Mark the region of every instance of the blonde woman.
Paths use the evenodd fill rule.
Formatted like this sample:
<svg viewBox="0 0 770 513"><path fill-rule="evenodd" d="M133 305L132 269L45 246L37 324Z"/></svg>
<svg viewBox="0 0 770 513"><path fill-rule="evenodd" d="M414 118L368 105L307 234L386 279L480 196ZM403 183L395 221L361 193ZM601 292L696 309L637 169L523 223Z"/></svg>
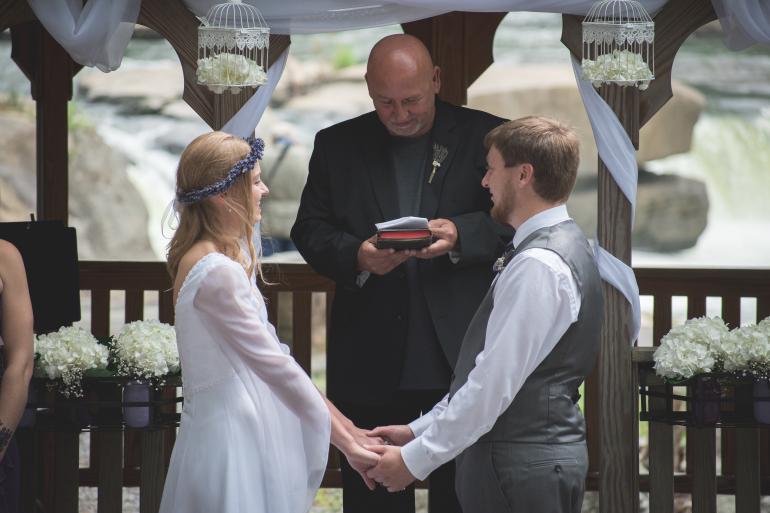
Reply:
<svg viewBox="0 0 770 513"><path fill-rule="evenodd" d="M364 432L357 429L324 399L289 353L288 347L278 341L274 327L268 322L264 300L256 286L259 264L252 240L253 225L261 219L260 201L270 192L261 179L260 165L264 147L262 139L242 139L218 131L197 137L182 153L177 173L177 203L181 206L179 226L168 248L168 267L174 283L177 340L182 367L185 399L180 428L165 485L160 511L164 513L223 512L305 513L309 510L325 469L330 439L362 473L377 462L379 457L361 447Z"/></svg>
<svg viewBox="0 0 770 513"><path fill-rule="evenodd" d="M1 379L0 384L0 513L10 513L18 511L19 487L19 460L18 451L12 437L23 412L27 401L28 387L33 372L33 312L30 299L23 260L15 246L4 240L0 240L0 333L2 345L0 368Z"/></svg>

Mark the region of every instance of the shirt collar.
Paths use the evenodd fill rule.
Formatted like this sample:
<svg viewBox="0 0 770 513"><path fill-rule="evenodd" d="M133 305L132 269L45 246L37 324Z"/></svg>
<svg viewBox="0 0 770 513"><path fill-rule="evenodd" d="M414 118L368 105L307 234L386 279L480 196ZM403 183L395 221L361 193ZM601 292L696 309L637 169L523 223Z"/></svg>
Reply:
<svg viewBox="0 0 770 513"><path fill-rule="evenodd" d="M523 223L519 227L516 231L512 241L514 247L518 247L529 235L539 229L555 225L564 221L571 219L568 214L566 206L563 204L543 211L536 214L528 219Z"/></svg>

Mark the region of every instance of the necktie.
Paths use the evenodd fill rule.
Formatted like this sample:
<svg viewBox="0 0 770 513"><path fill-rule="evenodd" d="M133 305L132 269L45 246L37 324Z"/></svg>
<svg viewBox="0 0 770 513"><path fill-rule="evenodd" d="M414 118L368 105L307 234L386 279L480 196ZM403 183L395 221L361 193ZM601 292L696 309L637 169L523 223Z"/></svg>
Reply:
<svg viewBox="0 0 770 513"><path fill-rule="evenodd" d="M509 242L505 247L503 254L494 262L493 267L493 272L497 273L501 272L510 261L512 259L515 249L512 242Z"/></svg>

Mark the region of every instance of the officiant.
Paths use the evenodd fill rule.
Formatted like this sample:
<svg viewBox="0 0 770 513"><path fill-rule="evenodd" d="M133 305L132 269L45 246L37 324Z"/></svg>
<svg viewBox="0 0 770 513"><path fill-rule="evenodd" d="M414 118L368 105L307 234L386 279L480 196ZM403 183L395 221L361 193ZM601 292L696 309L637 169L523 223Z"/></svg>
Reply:
<svg viewBox="0 0 770 513"><path fill-rule="evenodd" d="M511 230L489 218L490 196L480 184L485 172L484 135L505 120L489 114L449 104L438 99L442 76L423 43L410 35L393 35L380 40L370 52L365 78L375 111L319 131L316 137L292 238L303 257L316 271L336 281L328 338L327 357L327 394L347 417L363 428L406 422L432 407L448 390L464 331L491 283L493 262L513 235ZM414 512L414 489L390 495L382 488L370 493L354 470L343 461L343 506L345 513ZM404 216L427 217L435 242L421 251L377 249L372 242L376 223ZM429 511L445 513L460 511L454 492L454 466L452 462L430 474Z"/></svg>

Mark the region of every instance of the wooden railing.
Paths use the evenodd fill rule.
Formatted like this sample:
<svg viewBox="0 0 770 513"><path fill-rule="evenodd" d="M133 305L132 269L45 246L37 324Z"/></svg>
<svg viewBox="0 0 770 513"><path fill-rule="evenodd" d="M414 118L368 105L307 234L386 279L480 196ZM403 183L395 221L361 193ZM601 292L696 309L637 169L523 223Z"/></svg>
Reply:
<svg viewBox="0 0 770 513"><path fill-rule="evenodd" d="M716 512L716 494L735 495L736 513L758 512L760 508L760 496L770 494L770 450L768 428L747 427L735 428L686 428L686 466L684 474L674 472L674 451L680 429L664 423L649 422L649 474L640 478L640 489L650 491L650 513L673 512L674 493L692 493L692 513ZM770 270L654 269L636 269L641 296L651 296L653 301L652 338L654 345L658 345L661 338L672 326L672 318L676 308L686 308L686 319L708 315L720 315L731 329L741 325L742 320L754 322L770 316ZM637 348L634 359L641 365L650 365L652 350ZM658 399L651 402L650 409L663 407ZM722 471L718 473L717 440ZM754 318L747 314L747 308L755 312Z"/></svg>
<svg viewBox="0 0 770 513"><path fill-rule="evenodd" d="M687 469L681 476L674 471L674 428L665 424L649 423L649 474L640 475L640 489L650 492L651 512L673 512L673 493L693 493L693 513L715 512L715 493L735 494L739 512L758 511L759 493L770 493L770 456L766 429L690 429L687 433ZM48 478L28 476L25 482L42 482L42 503L57 506L43 511L77 512L77 486L97 486L99 495L98 512L121 512L121 486L141 486L140 511L146 513L157 511L174 436L174 431L121 433L92 433L89 467L73 472L72 462L77 453L77 436L49 438L46 446L37 446L38 457L55 461L47 467ZM704 315L713 298L722 298L719 312L730 326L738 326L741 318L741 298L756 298L757 319L770 315L770 270L636 269L641 296L652 296L652 341L659 341L677 318ZM114 332L110 317L128 322L144 318L158 318L164 322L174 322L169 279L164 264L157 262L80 262L80 281L84 304L90 300L90 328L96 336L106 336ZM269 319L277 326L280 337L292 346L293 354L302 367L312 375L313 337L319 350L325 343L325 335L313 330L327 325L335 285L303 264L264 265L266 284L262 289L267 298ZM587 483L589 489L598 489L598 461L602 452L599 444L597 400L596 375L586 385L584 402L589 432L590 470ZM341 483L338 454L332 449L323 487L339 487ZM716 434L720 434L722 473L716 474ZM687 312L675 312L685 300ZM25 495L35 492L26 488ZM290 302L291 308L281 307Z"/></svg>

